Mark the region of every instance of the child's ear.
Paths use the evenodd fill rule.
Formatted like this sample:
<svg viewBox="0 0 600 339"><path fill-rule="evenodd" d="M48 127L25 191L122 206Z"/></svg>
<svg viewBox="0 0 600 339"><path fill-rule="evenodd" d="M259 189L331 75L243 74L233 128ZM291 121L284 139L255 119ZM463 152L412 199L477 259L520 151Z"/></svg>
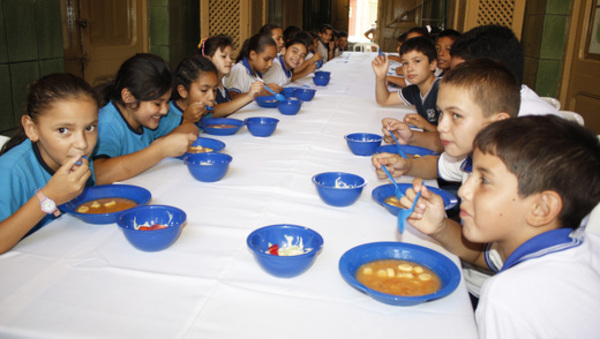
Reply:
<svg viewBox="0 0 600 339"><path fill-rule="evenodd" d="M430 71L435 72L437 65L437 59L432 59L429 66L430 67Z"/></svg>
<svg viewBox="0 0 600 339"><path fill-rule="evenodd" d="M249 53L249 58L250 60L254 60L255 59L257 55L256 51L252 50Z"/></svg>
<svg viewBox="0 0 600 339"><path fill-rule="evenodd" d="M281 51L281 55L285 55L286 49L284 46Z"/></svg>
<svg viewBox="0 0 600 339"><path fill-rule="evenodd" d="M532 208L527 217L528 224L535 227L540 226L545 226L556 222L563 206L562 199L558 193L554 191L548 190L537 194L537 198L533 201Z"/></svg>
<svg viewBox="0 0 600 339"><path fill-rule="evenodd" d="M127 88L123 88L121 92L121 97L124 103L127 104L134 104L136 101L135 97L133 95Z"/></svg>
<svg viewBox="0 0 600 339"><path fill-rule="evenodd" d="M492 119L493 123L494 122L510 118L510 116L509 114L504 112L500 112L500 113L495 113Z"/></svg>
<svg viewBox="0 0 600 339"><path fill-rule="evenodd" d="M39 135L37 126L33 121L29 115L23 115L21 119L21 122L25 132L26 136L33 142L37 142L39 139Z"/></svg>
<svg viewBox="0 0 600 339"><path fill-rule="evenodd" d="M177 87L177 91L180 96L185 99L187 99L188 95L188 92L182 84L179 84Z"/></svg>

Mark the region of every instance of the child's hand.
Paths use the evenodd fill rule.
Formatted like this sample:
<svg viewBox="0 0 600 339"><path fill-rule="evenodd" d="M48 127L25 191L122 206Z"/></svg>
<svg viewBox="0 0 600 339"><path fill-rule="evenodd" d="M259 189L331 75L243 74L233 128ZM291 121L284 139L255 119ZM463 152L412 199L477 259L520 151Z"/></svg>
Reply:
<svg viewBox="0 0 600 339"><path fill-rule="evenodd" d="M54 174L43 188L43 193L51 199L58 205L63 204L71 200L81 194L87 181L91 174L91 172L87 158L79 157L72 157L67 160ZM81 165L75 165L77 161L81 161Z"/></svg>
<svg viewBox="0 0 600 339"><path fill-rule="evenodd" d="M389 66L389 59L384 56L378 55L372 62L372 67L377 78L380 79L385 79Z"/></svg>
<svg viewBox="0 0 600 339"><path fill-rule="evenodd" d="M323 59L323 56L322 55L318 50L313 56L314 61L318 61Z"/></svg>
<svg viewBox="0 0 600 339"><path fill-rule="evenodd" d="M248 92L247 93L252 99L256 98L264 88L264 83L260 81L256 81L251 84Z"/></svg>
<svg viewBox="0 0 600 339"><path fill-rule="evenodd" d="M409 144L413 136L413 132L408 125L396 119L390 118L386 118L382 120L382 129L384 136L384 140L388 143L395 143L394 139L392 138L390 133L394 133L397 139L400 144Z"/></svg>
<svg viewBox="0 0 600 339"><path fill-rule="evenodd" d="M197 101L197 102L192 103L184 110L183 114L183 118L189 121L194 123L198 122L201 118L207 114L208 112L206 109L206 105L205 103L201 101Z"/></svg>
<svg viewBox="0 0 600 339"><path fill-rule="evenodd" d="M282 92L283 88L277 84L275 83L270 83L265 85L267 86L277 93L278 93Z"/></svg>
<svg viewBox="0 0 600 339"><path fill-rule="evenodd" d="M410 114L405 115L403 122L407 125L412 125L425 131L431 131L429 132L437 131L437 127L418 114L414 113L410 113Z"/></svg>
<svg viewBox="0 0 600 339"><path fill-rule="evenodd" d="M153 144L158 143L162 147L163 153L163 157L176 157L181 156L186 153L189 148L197 138L197 136L191 133L172 133L167 135L156 140Z"/></svg>
<svg viewBox="0 0 600 339"><path fill-rule="evenodd" d="M417 178L413 182L413 189L406 189L405 196L401 200L402 205L412 204L417 191L421 191L421 197L417 203L414 211L407 220L410 224L422 233L429 235L435 234L441 232L446 225L446 217L443 200L440 196L429 191L425 185L423 185L422 179Z"/></svg>
<svg viewBox="0 0 600 339"><path fill-rule="evenodd" d="M393 177L400 177L410 169L410 161L407 159L405 159L397 154L387 153L383 153L377 154L372 157L372 163L376 170L376 174L379 179L383 179L388 178L386 174L382 169L382 165L385 165L388 170Z"/></svg>

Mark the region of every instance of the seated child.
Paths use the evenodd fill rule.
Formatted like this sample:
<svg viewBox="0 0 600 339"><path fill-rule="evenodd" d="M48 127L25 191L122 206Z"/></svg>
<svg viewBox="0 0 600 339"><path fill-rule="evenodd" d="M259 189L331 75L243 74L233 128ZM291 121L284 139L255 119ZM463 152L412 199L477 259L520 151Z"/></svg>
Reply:
<svg viewBox="0 0 600 339"><path fill-rule="evenodd" d="M237 96L233 101L228 90L223 85L223 78L231 73L232 65L232 55L233 51L231 38L223 35L206 38L200 44L199 49L199 53L210 60L216 67L218 78L218 85L216 99L216 105L212 114L213 117L223 117L235 112L252 101L260 92L264 87L263 81L253 81L249 87L249 91L242 95Z"/></svg>
<svg viewBox="0 0 600 339"><path fill-rule="evenodd" d="M479 132L474 141L473 173L460 189L462 226L448 224L443 217L444 212L442 200L428 191L416 180L415 191L421 191L422 195L409 221L414 227L438 241L446 248L466 261L488 268L496 273L483 284L476 315L480 338L594 338L600 333L600 323L596 320L600 310L600 235L585 232L579 227L582 220L600 201L600 142L593 133L575 123L553 116L528 116L493 123Z"/></svg>
<svg viewBox="0 0 600 339"><path fill-rule="evenodd" d="M191 121L196 123L202 119L213 117L213 115L208 109L208 107L214 107L218 84L217 70L210 60L200 55L193 55L182 60L177 67L175 71L173 88L171 96L170 111Z"/></svg>
<svg viewBox="0 0 600 339"><path fill-rule="evenodd" d="M259 29L259 34L265 34L269 36L275 41L277 48L277 54L281 53L285 45L284 35L283 32L282 28L278 25L274 24L267 24L263 26Z"/></svg>
<svg viewBox="0 0 600 339"><path fill-rule="evenodd" d="M348 33L344 31L341 31L337 33L336 38L336 46L334 50L334 57L338 57L340 55L346 50L348 37Z"/></svg>
<svg viewBox="0 0 600 339"><path fill-rule="evenodd" d="M95 92L84 80L69 74L53 74L41 78L32 84L27 99L27 108L21 119L21 127L10 140L5 143L0 154L0 175L2 179L2 188L0 192L0 254L8 251L26 236L36 231L58 217L61 213L57 206L66 203L79 195L85 187L93 185L94 177L92 162L87 160L96 145L99 103Z"/></svg>
<svg viewBox="0 0 600 339"><path fill-rule="evenodd" d="M296 34L294 38L303 40L307 46L308 50L307 55L304 60L304 62L294 69L292 79L292 81L303 77L312 73L322 66L323 62L320 52L315 52L315 48L316 44L315 42L318 38L318 35L316 39L311 32L301 31Z"/></svg>
<svg viewBox="0 0 600 339"><path fill-rule="evenodd" d="M302 63L303 63L307 53L307 46L304 40L295 38L285 43L285 47L277 58L273 62L273 66L263 76L264 81L268 83L274 83L282 87L283 87L290 83L293 79L293 70Z"/></svg>
<svg viewBox="0 0 600 339"><path fill-rule="evenodd" d="M243 45L236 60L236 63L231 70L230 74L224 78L224 86L228 89L232 99L244 93L248 93L252 84L256 81L263 81L262 77L272 66L272 60L277 57L277 46L274 40L270 36L259 33L246 40ZM274 83L268 86L276 92L281 92L282 88ZM259 94L263 96L272 94L263 88Z"/></svg>
<svg viewBox="0 0 600 339"><path fill-rule="evenodd" d="M374 156L372 160L379 178L385 178L385 174L381 169L381 165L385 165L393 176L397 177L404 174L427 179L439 178L453 182L464 182L472 172L471 157L473 150L473 141L477 133L486 126L496 121L517 117L520 99L519 92L520 87L518 82L510 71L502 64L491 59L482 58L470 60L449 71L441 80L437 102L442 114L437 128L445 150L439 157L433 156L409 159L402 158L396 154L382 153ZM479 296L479 288L489 274L482 272L469 266L463 273L470 293L476 298ZM446 217L443 222L450 227L460 228L460 224Z"/></svg>
<svg viewBox="0 0 600 339"><path fill-rule="evenodd" d="M411 124L423 129L423 137L413 144L435 150L439 150L441 146L435 127L438 120L439 112L436 108L436 101L438 89L438 80L434 74L437 64L435 47L428 39L421 37L406 40L401 49L401 54L405 76L413 84L397 92L390 92L386 85L386 77L389 66L389 60L384 56L378 56L371 63L376 76L376 97L377 103L386 106L403 104L408 105L415 105L420 118L411 120Z"/></svg>
<svg viewBox="0 0 600 339"><path fill-rule="evenodd" d="M326 62L330 60L334 57L334 49L335 47L332 40L333 36L333 29L331 25L327 24L323 24L319 29L318 36L319 34L319 38L317 42L317 50L323 57L323 61Z"/></svg>
<svg viewBox="0 0 600 339"><path fill-rule="evenodd" d="M436 76L442 77L444 72L449 70L451 67L451 58L450 50L452 46L456 40L460 35L458 31L451 29L446 29L441 32L438 35L435 42L435 45L437 53L438 67L442 72Z"/></svg>
<svg viewBox="0 0 600 339"><path fill-rule="evenodd" d="M289 25L291 26L286 27L284 31L283 30L283 35L284 43L287 42L296 37L296 33L297 34L303 31L302 30L300 27L293 25Z"/></svg>
<svg viewBox="0 0 600 339"><path fill-rule="evenodd" d="M169 104L172 88L172 76L168 66L162 58L152 54L140 53L125 61L121 66L114 81L108 82L99 88L106 103L99 112L98 133L98 143L93 155L97 184L107 184L128 179L141 173L167 157L175 157L183 155L196 138L199 132L194 123L173 112L169 112Z"/></svg>

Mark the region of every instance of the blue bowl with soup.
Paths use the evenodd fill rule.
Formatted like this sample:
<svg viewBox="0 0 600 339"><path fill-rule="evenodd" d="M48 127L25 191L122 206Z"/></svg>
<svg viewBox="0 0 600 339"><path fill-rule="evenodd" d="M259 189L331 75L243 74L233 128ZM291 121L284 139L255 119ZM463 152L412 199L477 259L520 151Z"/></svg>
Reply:
<svg viewBox="0 0 600 339"><path fill-rule="evenodd" d="M247 244L253 254L256 261L262 269L274 276L281 278L289 278L297 276L308 270L315 260L323 245L323 239L321 235L312 229L303 226L284 224L279 224L260 228L252 232L247 238Z"/></svg>
<svg viewBox="0 0 600 339"><path fill-rule="evenodd" d="M383 303L396 306L411 306L443 298L451 293L458 287L461 277L460 270L452 260L438 252L422 246L400 242L377 242L360 245L349 250L341 256L339 263L339 270L343 278L349 285L376 300Z"/></svg>
<svg viewBox="0 0 600 339"><path fill-rule="evenodd" d="M383 139L383 137L379 135L371 133L351 133L344 136L348 146L353 154L361 156L369 156L374 154L376 150L380 145Z"/></svg>
<svg viewBox="0 0 600 339"><path fill-rule="evenodd" d="M329 205L337 207L342 207L352 205L360 196L364 187L366 186L366 180L359 176L354 174L341 172L325 172L313 176L312 180L316 187L318 194L323 201Z"/></svg>
<svg viewBox="0 0 600 339"><path fill-rule="evenodd" d="M243 120L228 118L208 118L200 120L200 124L201 128L203 129L205 133L213 135L219 135L223 136L228 135L232 135L239 131L242 126L243 128L244 124Z"/></svg>
<svg viewBox="0 0 600 339"><path fill-rule="evenodd" d="M274 97L276 96L259 96L255 98L255 102L261 107L266 108L276 108L278 103L278 100Z"/></svg>
<svg viewBox="0 0 600 339"><path fill-rule="evenodd" d="M372 192L372 198L386 209L390 213L395 216L397 216L401 209L398 201L395 195L395 186L392 184L386 184L375 188ZM450 193L437 187L426 186L429 191L440 196L443 201L445 210L449 210L456 205L458 201L456 197ZM412 188L412 184L408 183L397 183L403 195L407 189Z"/></svg>
<svg viewBox="0 0 600 339"><path fill-rule="evenodd" d="M188 149L186 153L178 158L183 160L185 156L192 154L198 153L215 152L220 152L226 147L225 143L219 140L205 137L198 137L192 144Z"/></svg>
<svg viewBox="0 0 600 339"><path fill-rule="evenodd" d="M230 155L222 153L211 152L207 153L202 153L192 154L184 157L184 161L188 167L188 169L191 174L196 180L204 182L214 182L223 178L227 172L232 158Z"/></svg>
<svg viewBox="0 0 600 339"><path fill-rule="evenodd" d="M169 247L176 241L180 234L183 225L186 221L186 213L180 209L172 206L162 205L148 205L133 208L121 214L118 219L117 223L128 241L137 249L150 252L163 250Z"/></svg>
<svg viewBox="0 0 600 339"><path fill-rule="evenodd" d="M74 216L87 223L92 224L106 224L115 223L122 212L139 205L144 205L150 202L152 195L148 190L142 187L132 185L112 184L95 186L85 188L80 195L68 202L59 206L59 209Z"/></svg>

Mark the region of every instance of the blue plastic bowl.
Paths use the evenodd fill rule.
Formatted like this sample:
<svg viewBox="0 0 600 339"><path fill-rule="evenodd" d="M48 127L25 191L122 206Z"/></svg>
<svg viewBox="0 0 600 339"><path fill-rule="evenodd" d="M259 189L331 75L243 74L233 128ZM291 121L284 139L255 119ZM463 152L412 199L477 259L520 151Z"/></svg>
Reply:
<svg viewBox="0 0 600 339"><path fill-rule="evenodd" d="M375 201L381 205L394 216L397 216L401 209L401 208L385 203L384 200L390 197L395 195L395 188L393 184L386 184L375 188L372 192L372 197ZM445 210L451 209L453 207L457 204L457 199L455 196L444 190L434 187L427 186L427 189L436 194L441 196L443 200L444 204ZM412 188L412 184L408 183L398 183L400 190L404 193L408 188Z"/></svg>
<svg viewBox="0 0 600 339"><path fill-rule="evenodd" d="M323 238L318 233L311 229L296 225L280 224L260 228L252 232L247 238L248 247L252 250L255 259L260 266L268 273L281 278L289 278L300 275L304 272L312 265L323 245ZM277 244L282 248L287 242L284 236L293 237L292 245L297 245L301 238L304 250L311 248L312 250L304 254L293 256L282 256L272 255L268 253L268 248L272 245Z"/></svg>
<svg viewBox="0 0 600 339"><path fill-rule="evenodd" d="M224 177L232 160L232 156L222 153L211 152L207 153L202 153L192 154L185 157L184 160L190 172L195 179L205 182L214 182L219 180Z"/></svg>
<svg viewBox="0 0 600 339"><path fill-rule="evenodd" d="M303 101L311 101L314 97L316 93L316 89L304 88L296 88L295 91L295 97Z"/></svg>
<svg viewBox="0 0 600 339"><path fill-rule="evenodd" d="M423 156L434 155L438 155L438 153L432 150L425 148L417 146L407 145L401 145L403 152L408 155L416 155ZM384 153L382 152L389 153L398 154L397 145L385 145L377 147L376 152L379 153Z"/></svg>
<svg viewBox="0 0 600 339"><path fill-rule="evenodd" d="M325 71L318 71L314 72L315 77L323 77L330 78L331 74L331 72Z"/></svg>
<svg viewBox="0 0 600 339"><path fill-rule="evenodd" d="M348 206L354 203L359 197L363 189L366 184L366 180L359 176L354 174L339 172L325 172L313 176L312 180L316 187L320 198L326 203L333 206L340 207Z"/></svg>
<svg viewBox="0 0 600 339"><path fill-rule="evenodd" d="M278 119L267 117L252 117L244 120L249 131L253 136L262 137L267 137L273 134L276 128L279 121Z"/></svg>
<svg viewBox="0 0 600 339"><path fill-rule="evenodd" d="M215 139L203 137L198 137L194 142L190 148L201 146L204 148L208 148L212 149L212 152L218 152L222 150L226 147L226 144L221 141ZM194 154L194 152L190 152L189 150L185 154L179 157L178 158L183 160L185 156L192 154Z"/></svg>
<svg viewBox="0 0 600 339"><path fill-rule="evenodd" d="M410 306L442 298L453 292L457 287L461 278L461 273L457 266L448 258L440 253L425 247L407 243L397 242L376 242L361 245L353 248L342 255L339 262L339 269L344 280L353 287L366 294L377 301L391 305L400 306ZM387 259L394 259L410 261L428 268L434 272L440 277L441 283L441 289L435 293L419 296L401 296L388 294L376 291L365 286L358 282L356 278L356 272L362 265L373 261Z"/></svg>
<svg viewBox="0 0 600 339"><path fill-rule="evenodd" d="M126 198L134 201L139 205L144 205L151 201L152 195L147 189L138 186L128 185L113 185L102 185L85 188L79 196L68 202L58 207L63 211L71 214L87 223L94 224L106 224L115 223L120 215L123 211L108 213L97 214L81 213L76 212L77 207L86 202L104 198Z"/></svg>
<svg viewBox="0 0 600 339"><path fill-rule="evenodd" d="M319 77L315 76L314 78L313 76L313 82L318 86L325 86L330 82L330 78L328 77Z"/></svg>
<svg viewBox="0 0 600 339"><path fill-rule="evenodd" d="M277 107L280 113L286 115L293 115L297 114L301 107L302 103L302 101L295 99L287 99L277 104Z"/></svg>
<svg viewBox="0 0 600 339"><path fill-rule="evenodd" d="M273 96L259 96L255 98L256 103L261 107L266 108L276 108L278 103L277 99Z"/></svg>
<svg viewBox="0 0 600 339"><path fill-rule="evenodd" d="M363 156L369 156L374 154L377 147L379 147L383 139L383 137L379 135L370 133L353 133L345 136L346 141L348 146L352 152L356 155Z"/></svg>
<svg viewBox="0 0 600 339"><path fill-rule="evenodd" d="M202 128L207 134L216 135L233 135L244 125L243 121L237 119L227 118L208 118L206 119L202 119L200 122ZM235 127L219 127L219 125L231 125Z"/></svg>
<svg viewBox="0 0 600 339"><path fill-rule="evenodd" d="M281 93L281 94L285 96L285 98L290 98L294 97L295 93L295 87L286 87L285 89L284 87Z"/></svg>
<svg viewBox="0 0 600 339"><path fill-rule="evenodd" d="M180 234L182 226L186 220L186 213L180 209L175 207L163 205L148 205L133 208L121 214L117 222L124 234L127 240L136 248L143 251L159 251L168 247L174 243ZM151 226L157 224L168 226L167 228L152 230L137 230L136 226L145 225Z"/></svg>

